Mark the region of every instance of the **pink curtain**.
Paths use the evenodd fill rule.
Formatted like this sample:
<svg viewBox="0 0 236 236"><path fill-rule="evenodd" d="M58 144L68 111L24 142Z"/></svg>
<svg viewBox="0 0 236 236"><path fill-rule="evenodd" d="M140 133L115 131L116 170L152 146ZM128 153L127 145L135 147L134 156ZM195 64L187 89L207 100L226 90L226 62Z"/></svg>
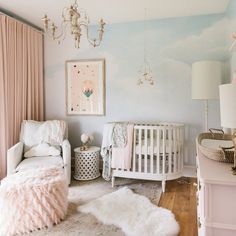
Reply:
<svg viewBox="0 0 236 236"><path fill-rule="evenodd" d="M44 96L43 73L43 35L31 27L4 15L0 15L0 179L6 175L6 153L8 148L18 142L19 138L20 125L23 119L44 120Z"/></svg>

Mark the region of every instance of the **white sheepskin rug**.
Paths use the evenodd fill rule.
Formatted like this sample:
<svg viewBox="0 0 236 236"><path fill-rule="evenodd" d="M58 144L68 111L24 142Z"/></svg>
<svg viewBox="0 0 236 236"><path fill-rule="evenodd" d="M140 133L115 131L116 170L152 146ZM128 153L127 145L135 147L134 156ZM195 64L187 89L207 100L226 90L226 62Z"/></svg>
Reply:
<svg viewBox="0 0 236 236"><path fill-rule="evenodd" d="M117 191L103 196L104 197L99 198L79 207L78 210L85 213L91 213L99 220L104 224L114 225L121 228L127 236L174 236L178 235L179 231L179 226L172 212L166 209L158 207L152 204L149 199L145 197L138 194L133 193L129 188L125 187Z"/></svg>
<svg viewBox="0 0 236 236"><path fill-rule="evenodd" d="M49 169L36 169L17 173L9 176L2 180L0 187L0 236L18 235L44 228L53 226L53 225L58 223L65 217L67 210L67 202L68 188L65 176L61 169L54 168Z"/></svg>

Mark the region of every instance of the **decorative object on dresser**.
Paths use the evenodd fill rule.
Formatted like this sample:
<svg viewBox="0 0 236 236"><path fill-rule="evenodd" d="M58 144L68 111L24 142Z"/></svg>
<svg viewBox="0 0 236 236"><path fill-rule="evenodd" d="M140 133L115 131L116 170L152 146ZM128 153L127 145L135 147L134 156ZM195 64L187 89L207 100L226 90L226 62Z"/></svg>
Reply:
<svg viewBox="0 0 236 236"><path fill-rule="evenodd" d="M105 115L105 59L92 59L90 60L86 60L66 61L66 105L66 113L69 115Z"/></svg>
<svg viewBox="0 0 236 236"><path fill-rule="evenodd" d="M207 133L208 129L208 100L214 99L218 99L219 97L219 88L218 88L221 83L222 71L221 72L222 67L221 62L215 61L199 61L192 64L192 99L197 99L204 100L205 102L205 130Z"/></svg>
<svg viewBox="0 0 236 236"><path fill-rule="evenodd" d="M59 32L57 31L58 27L52 22L50 27L49 28L49 23L51 20L45 15L42 19L46 33L47 33L54 39L52 40L57 40L59 44L60 43L65 39L67 31L67 26L70 25L70 31L75 43L75 48L79 48L80 46L80 39L82 35L82 28L85 28L85 32L84 35L86 35L88 42L94 47L95 47L99 46L103 38L103 36L105 23L102 18L99 23L99 31L98 29L99 34L99 38L97 39L91 39L89 35L89 27L90 21L88 16L85 10L84 9L80 9L78 5L77 0L75 0L73 4L69 7L66 7L63 9L62 16L61 31Z"/></svg>
<svg viewBox="0 0 236 236"><path fill-rule="evenodd" d="M165 192L165 185L166 181L176 179L181 177L183 169L184 128L183 124L168 123L150 124L135 124L133 128L132 146L131 150L133 150L130 159L130 167L126 169L127 164L122 167L115 165L115 160L113 160L114 148L111 141L108 140L112 138L113 124L109 123L104 126L102 151L101 152L103 159L103 172L105 168L110 168L111 171L107 170L106 173L111 173L112 185L113 187L115 183L115 177L150 180L162 181L162 191ZM126 163L128 159L124 159L123 162ZM126 142L129 143L129 138ZM104 178L109 181L109 178ZM107 129L108 125L110 129Z"/></svg>
<svg viewBox="0 0 236 236"><path fill-rule="evenodd" d="M220 107L221 123L222 127L227 128L232 128L233 130L232 139L234 147L234 165L232 168L233 174L235 174L236 176L236 84L234 83L232 84L225 84L220 86Z"/></svg>
<svg viewBox="0 0 236 236"><path fill-rule="evenodd" d="M213 160L221 162L232 163L234 162L234 148L232 140L232 135L228 134L225 134L223 130L217 129L208 129L211 131L208 133L202 133L198 135L197 140L197 146L198 148L204 156Z"/></svg>
<svg viewBox="0 0 236 236"><path fill-rule="evenodd" d="M231 165L228 163L223 163L211 160L202 155L201 151L197 149L197 170L198 186L197 197L198 231L198 236L236 236L236 219L235 215L236 209L236 204L235 200L236 192L236 181L235 176L232 175L229 170Z"/></svg>
<svg viewBox="0 0 236 236"><path fill-rule="evenodd" d="M82 151L80 148L76 148L74 149L75 155L75 168L74 179L79 180L90 180L98 178L100 176L99 167L99 156L100 148L95 146L91 146L86 150Z"/></svg>

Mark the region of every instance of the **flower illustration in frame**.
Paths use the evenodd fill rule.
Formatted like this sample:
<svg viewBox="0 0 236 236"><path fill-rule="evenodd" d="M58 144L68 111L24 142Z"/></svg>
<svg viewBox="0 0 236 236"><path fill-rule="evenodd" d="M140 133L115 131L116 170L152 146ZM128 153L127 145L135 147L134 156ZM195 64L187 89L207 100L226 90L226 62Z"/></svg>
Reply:
<svg viewBox="0 0 236 236"><path fill-rule="evenodd" d="M70 61L66 61L66 97L67 102L66 111L68 115L104 115L105 111L105 59L96 59L94 60L86 60Z"/></svg>

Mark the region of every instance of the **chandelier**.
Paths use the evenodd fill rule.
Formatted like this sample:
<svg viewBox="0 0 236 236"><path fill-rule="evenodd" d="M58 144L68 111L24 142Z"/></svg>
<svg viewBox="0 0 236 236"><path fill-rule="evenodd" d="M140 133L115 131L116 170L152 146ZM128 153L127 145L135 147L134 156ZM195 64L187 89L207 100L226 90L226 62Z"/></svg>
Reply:
<svg viewBox="0 0 236 236"><path fill-rule="evenodd" d="M154 85L154 79L153 81L152 71L149 63L148 62L147 57L146 40L146 21L147 9L145 9L145 15L144 32L144 56L143 63L140 68L138 72L139 72L138 86L139 85L141 85L147 82L148 83L151 85Z"/></svg>
<svg viewBox="0 0 236 236"><path fill-rule="evenodd" d="M95 47L99 46L103 38L105 22L104 22L102 18L99 22L98 37L98 39L94 38L90 38L89 33L89 25L90 23L89 18L85 10L79 8L77 1L78 0L74 0L76 1L69 7L65 7L62 12L62 21L60 27L60 31L58 28L53 22L50 24L49 23L51 20L45 15L42 19L46 33L48 34L55 40L59 43L65 39L67 31L68 26L70 26L70 32L72 36L74 39L75 44L75 48L79 48L80 46L80 41L82 34L82 29L86 30L85 31L85 34L89 43L94 47Z"/></svg>

